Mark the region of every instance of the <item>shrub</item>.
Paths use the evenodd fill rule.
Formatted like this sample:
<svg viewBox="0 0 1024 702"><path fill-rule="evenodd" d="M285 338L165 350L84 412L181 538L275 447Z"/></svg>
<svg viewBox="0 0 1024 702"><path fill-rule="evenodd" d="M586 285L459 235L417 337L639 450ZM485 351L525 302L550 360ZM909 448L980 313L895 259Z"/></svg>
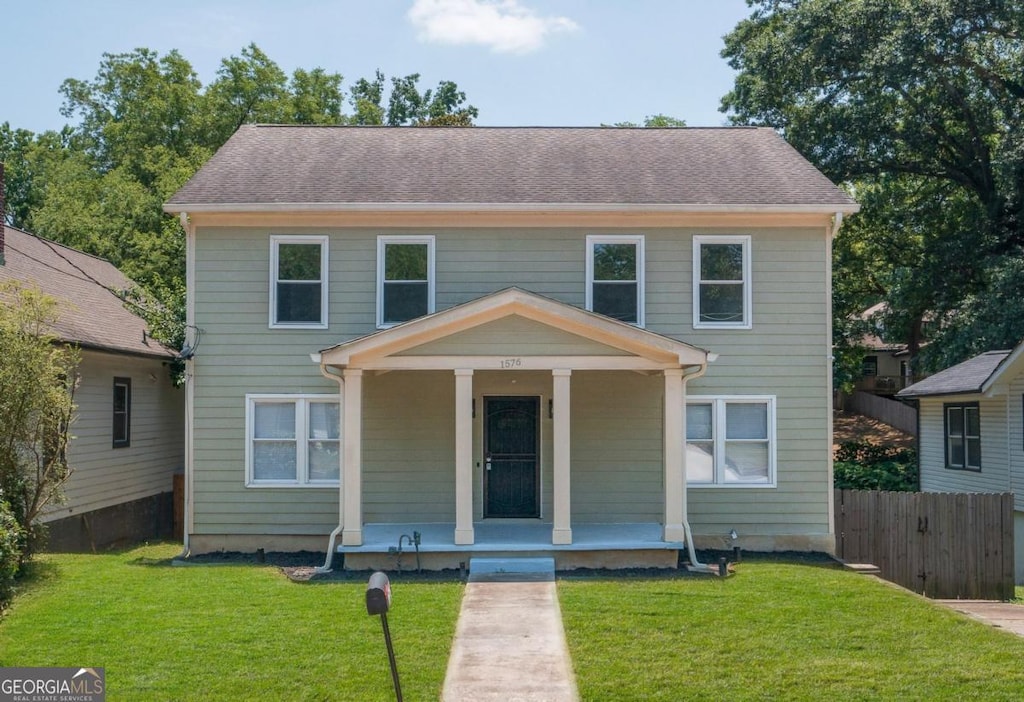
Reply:
<svg viewBox="0 0 1024 702"><path fill-rule="evenodd" d="M13 582L21 567L22 556L25 546L25 534L18 520L7 502L0 500L0 612L4 609L9 601L13 590Z"/></svg>
<svg viewBox="0 0 1024 702"><path fill-rule="evenodd" d="M893 491L918 491L918 470L916 450L878 445L863 441L852 441L842 443L835 453L834 476L834 485L836 489L880 490Z"/></svg>

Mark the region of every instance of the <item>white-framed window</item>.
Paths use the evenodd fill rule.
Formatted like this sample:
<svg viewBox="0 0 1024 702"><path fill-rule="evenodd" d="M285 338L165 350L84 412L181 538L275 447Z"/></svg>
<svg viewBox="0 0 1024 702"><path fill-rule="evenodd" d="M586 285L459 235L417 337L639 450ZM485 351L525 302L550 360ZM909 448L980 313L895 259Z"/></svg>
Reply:
<svg viewBox="0 0 1024 702"><path fill-rule="evenodd" d="M435 312L435 236L379 236L377 254L377 327L385 328Z"/></svg>
<svg viewBox="0 0 1024 702"><path fill-rule="evenodd" d="M980 407L978 402L964 402L962 403L948 403L944 404L946 446L945 444L945 468L953 470L982 471L981 458L982 449L981 442Z"/></svg>
<svg viewBox="0 0 1024 702"><path fill-rule="evenodd" d="M246 487L284 487L335 486L339 485L341 440L340 429L340 399L338 395L298 395L246 394Z"/></svg>
<svg viewBox="0 0 1024 702"><path fill-rule="evenodd" d="M750 235L701 235L693 237L693 328L706 328L750 329L752 324L751 243Z"/></svg>
<svg viewBox="0 0 1024 702"><path fill-rule="evenodd" d="M270 328L327 329L328 289L328 236L271 235L270 240Z"/></svg>
<svg viewBox="0 0 1024 702"><path fill-rule="evenodd" d="M774 396L692 396L687 398L686 417L687 483L694 486L776 487L776 411L776 400Z"/></svg>
<svg viewBox="0 0 1024 702"><path fill-rule="evenodd" d="M595 312L642 327L644 326L644 235L588 235L586 239L587 248L586 271L586 309Z"/></svg>

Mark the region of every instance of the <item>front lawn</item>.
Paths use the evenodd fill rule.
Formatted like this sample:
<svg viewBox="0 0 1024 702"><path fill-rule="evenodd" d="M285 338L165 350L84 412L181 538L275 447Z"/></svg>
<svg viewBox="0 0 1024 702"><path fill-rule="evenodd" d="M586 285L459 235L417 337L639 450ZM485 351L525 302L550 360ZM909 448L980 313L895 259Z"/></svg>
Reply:
<svg viewBox="0 0 1024 702"><path fill-rule="evenodd" d="M310 699L389 700L394 696L379 618L366 616L364 581L299 584L287 580L276 568L251 566L171 567L168 562L181 546L159 545L106 555L42 555L36 567L39 575L16 600L0 626L0 666L104 667L110 700L173 700ZM409 583L393 577L394 607L389 619L405 697L413 701L439 698L462 593L461 583Z"/></svg>
<svg viewBox="0 0 1024 702"><path fill-rule="evenodd" d="M583 700L812 700L887 699L940 700L1020 700L1024 695L1024 639L968 619L940 606L867 577L829 567L748 560L738 565L738 574L726 580L702 578L596 580L566 578L559 581L561 610Z"/></svg>

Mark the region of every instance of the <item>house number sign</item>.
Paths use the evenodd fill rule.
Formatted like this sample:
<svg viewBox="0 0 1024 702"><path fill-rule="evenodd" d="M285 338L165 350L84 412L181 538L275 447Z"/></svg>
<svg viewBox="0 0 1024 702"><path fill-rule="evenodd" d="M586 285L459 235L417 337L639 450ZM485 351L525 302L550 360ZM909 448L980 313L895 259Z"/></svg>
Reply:
<svg viewBox="0 0 1024 702"><path fill-rule="evenodd" d="M513 357L511 358L504 358L499 361L500 368L505 369L510 369L521 368L523 364L521 357Z"/></svg>

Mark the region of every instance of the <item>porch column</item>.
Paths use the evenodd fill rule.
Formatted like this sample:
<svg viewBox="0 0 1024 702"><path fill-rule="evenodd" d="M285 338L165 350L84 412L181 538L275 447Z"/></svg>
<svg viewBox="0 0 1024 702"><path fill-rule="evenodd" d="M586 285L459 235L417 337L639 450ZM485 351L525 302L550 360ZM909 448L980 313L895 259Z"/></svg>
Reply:
<svg viewBox="0 0 1024 702"><path fill-rule="evenodd" d="M553 518L552 545L572 544L570 484L570 451L571 431L570 390L571 370L567 369L552 369L553 383Z"/></svg>
<svg viewBox="0 0 1024 702"><path fill-rule="evenodd" d="M454 539L455 545L470 545L474 543L473 513L472 425L473 369L455 369L455 492L456 522Z"/></svg>
<svg viewBox="0 0 1024 702"><path fill-rule="evenodd" d="M664 418L663 437L665 506L663 539L666 541L679 542L686 540L683 524L685 509L685 450L684 442L685 410L682 375L682 369L664 369Z"/></svg>
<svg viewBox="0 0 1024 702"><path fill-rule="evenodd" d="M363 371L359 369L344 369L343 374L344 379L343 414L343 460L342 467L343 519L342 544L346 546L362 546L361 441L362 378Z"/></svg>

